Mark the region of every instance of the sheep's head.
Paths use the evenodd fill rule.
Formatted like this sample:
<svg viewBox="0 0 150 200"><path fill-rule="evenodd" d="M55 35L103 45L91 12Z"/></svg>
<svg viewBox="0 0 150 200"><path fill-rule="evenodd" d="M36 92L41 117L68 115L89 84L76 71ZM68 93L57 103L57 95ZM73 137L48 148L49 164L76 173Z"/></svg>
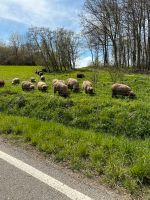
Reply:
<svg viewBox="0 0 150 200"><path fill-rule="evenodd" d="M90 85L87 89L88 93L90 94L94 94L93 86L92 88Z"/></svg>
<svg viewBox="0 0 150 200"><path fill-rule="evenodd" d="M132 91L130 91L129 96L131 98L136 98L136 96L134 92Z"/></svg>
<svg viewBox="0 0 150 200"><path fill-rule="evenodd" d="M42 81L45 81L45 76L42 75L41 78Z"/></svg>
<svg viewBox="0 0 150 200"><path fill-rule="evenodd" d="M42 76L43 74L43 72L41 70L39 73L39 76Z"/></svg>
<svg viewBox="0 0 150 200"><path fill-rule="evenodd" d="M43 85L42 88L43 91L46 91L48 87L47 85Z"/></svg>
<svg viewBox="0 0 150 200"><path fill-rule="evenodd" d="M80 90L79 83L77 83L73 85L73 91L75 92L79 92Z"/></svg>
<svg viewBox="0 0 150 200"><path fill-rule="evenodd" d="M30 86L30 90L34 90L34 85L32 83Z"/></svg>

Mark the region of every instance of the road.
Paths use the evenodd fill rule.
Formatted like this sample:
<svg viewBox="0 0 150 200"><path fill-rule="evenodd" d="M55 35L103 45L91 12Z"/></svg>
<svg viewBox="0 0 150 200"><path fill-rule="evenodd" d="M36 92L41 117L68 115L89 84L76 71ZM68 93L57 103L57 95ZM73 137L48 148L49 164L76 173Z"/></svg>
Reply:
<svg viewBox="0 0 150 200"><path fill-rule="evenodd" d="M126 200L130 199L127 194L121 195L116 192L109 189L99 184L94 180L90 180L81 176L80 174L74 173L69 169L64 166L58 165L52 162L52 160L46 156L46 157L42 154L30 147L24 146L13 145L9 143L4 139L0 138L0 200L71 200L122 200Z"/></svg>

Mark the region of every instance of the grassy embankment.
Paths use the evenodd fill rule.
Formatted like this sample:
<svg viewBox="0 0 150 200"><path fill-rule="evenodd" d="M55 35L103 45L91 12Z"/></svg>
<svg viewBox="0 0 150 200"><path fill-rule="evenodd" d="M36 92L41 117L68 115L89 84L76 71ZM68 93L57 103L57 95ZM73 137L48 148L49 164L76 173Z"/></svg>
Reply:
<svg viewBox="0 0 150 200"><path fill-rule="evenodd" d="M100 176L114 186L117 185L123 186L128 189L131 193L137 193L150 183L150 139L149 141L150 132L150 77L145 75L125 75L121 80L131 86L137 95L137 99L131 101L127 98L113 99L111 96L111 88L112 80L108 72L101 70L96 74L97 82L95 85L96 95L92 96L87 95L82 92L78 94L71 93L69 98L64 99L58 95L54 96L51 84L52 78L66 79L70 77L76 77L76 72L54 74L56 73L46 74L46 81L49 85L49 89L47 93L42 93L37 90L33 92L23 92L20 86L11 86L11 78L18 77L22 80L26 80L33 76L39 79L34 73L35 67L6 67L0 67L0 77L6 81L6 86L0 89L0 133L7 134L12 138L21 138L36 146L41 150L53 155L57 161L64 161L73 169L82 171L89 176ZM93 80L95 76L90 70L85 70L86 79Z"/></svg>

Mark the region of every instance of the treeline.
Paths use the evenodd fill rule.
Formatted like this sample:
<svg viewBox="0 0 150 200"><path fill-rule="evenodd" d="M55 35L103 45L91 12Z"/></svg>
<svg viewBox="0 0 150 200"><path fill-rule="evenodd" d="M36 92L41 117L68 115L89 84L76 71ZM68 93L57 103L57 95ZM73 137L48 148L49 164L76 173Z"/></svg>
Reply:
<svg viewBox="0 0 150 200"><path fill-rule="evenodd" d="M75 68L77 59L79 55L79 49L84 49L88 48L91 53L92 60L92 64L96 66L102 65L107 66L112 65L116 67L120 67L127 68L132 67L137 70L141 71L150 70L150 1L146 0L86 0L81 15L81 21L83 37L82 37L71 31L66 30L62 28L53 31L47 28L30 28L24 37L17 34L11 34L8 44L0 44L0 64L7 65L41 65L46 67L50 71L61 71Z"/></svg>
<svg viewBox="0 0 150 200"><path fill-rule="evenodd" d="M88 43L88 46L92 54L93 62L97 64L103 58L104 65L112 64L116 66L128 67L132 66L140 70L150 70L150 1L146 0L85 0L83 12L81 18L82 23L83 27L83 33Z"/></svg>
<svg viewBox="0 0 150 200"><path fill-rule="evenodd" d="M8 44L0 43L0 64L3 65L39 65L44 66L50 71L61 71L75 68L77 58L78 58L79 43L79 39L78 35L71 31L66 30L62 28L63 29L58 29L53 31L47 28L38 28L34 27L29 29L25 36L22 36L16 33L11 34Z"/></svg>

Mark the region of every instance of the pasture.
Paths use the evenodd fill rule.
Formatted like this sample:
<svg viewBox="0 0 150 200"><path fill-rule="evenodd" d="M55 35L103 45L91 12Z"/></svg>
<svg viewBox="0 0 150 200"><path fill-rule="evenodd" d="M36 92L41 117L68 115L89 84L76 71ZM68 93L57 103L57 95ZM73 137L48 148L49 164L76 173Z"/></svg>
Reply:
<svg viewBox="0 0 150 200"><path fill-rule="evenodd" d="M4 88L0 88L0 133L14 139L21 139L35 146L40 150L53 155L55 160L64 162L74 170L82 171L86 175L90 177L95 176L106 182L112 186L122 186L134 195L138 195L149 188L150 180L150 86L150 76L137 74L124 74L120 77L114 74L114 79L119 82L120 81L130 86L136 94L137 99L130 99L126 97L116 98L111 98L111 86L113 83L113 79L110 75L107 70L97 70L95 71L90 68L61 73L45 73L46 81L49 87L47 92L42 93L36 89L30 92L21 91L21 85L12 86L11 82L13 78L18 77L21 81L28 80L34 76L38 82L41 78L33 72L37 69L41 69L39 67L19 66L0 66L0 79L5 80L6 84ZM52 80L56 78L65 80L68 78L76 78L76 74L81 72L85 74L85 78L79 80L81 86L84 79L93 81L96 94L92 96L85 94L83 90L79 93L70 92L70 96L66 98L61 97L57 94L53 95Z"/></svg>

